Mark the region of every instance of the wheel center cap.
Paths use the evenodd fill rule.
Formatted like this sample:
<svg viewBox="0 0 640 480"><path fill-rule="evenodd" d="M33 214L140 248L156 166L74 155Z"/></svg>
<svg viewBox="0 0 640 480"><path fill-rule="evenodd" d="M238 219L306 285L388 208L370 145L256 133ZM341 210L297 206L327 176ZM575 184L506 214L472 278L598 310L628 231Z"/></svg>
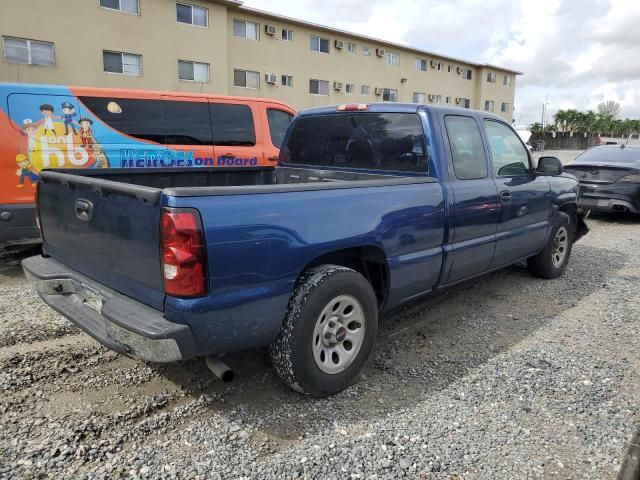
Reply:
<svg viewBox="0 0 640 480"><path fill-rule="evenodd" d="M341 327L336 331L335 336L335 338L338 343L342 343L346 337L347 331L345 327Z"/></svg>

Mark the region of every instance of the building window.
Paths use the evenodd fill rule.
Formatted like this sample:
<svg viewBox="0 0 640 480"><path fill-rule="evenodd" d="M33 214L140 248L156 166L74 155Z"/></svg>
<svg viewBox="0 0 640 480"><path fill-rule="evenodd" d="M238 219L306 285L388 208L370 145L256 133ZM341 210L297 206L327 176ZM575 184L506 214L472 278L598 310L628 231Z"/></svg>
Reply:
<svg viewBox="0 0 640 480"><path fill-rule="evenodd" d="M452 97L451 96L447 96L445 100L446 105L447 104L450 104L452 100Z"/></svg>
<svg viewBox="0 0 640 480"><path fill-rule="evenodd" d="M414 92L413 95L413 103L425 103L425 93L418 92Z"/></svg>
<svg viewBox="0 0 640 480"><path fill-rule="evenodd" d="M491 83L495 83L496 81L496 73L494 72L488 72L487 75L487 82Z"/></svg>
<svg viewBox="0 0 640 480"><path fill-rule="evenodd" d="M470 99L462 98L461 99L461 107L469 109L470 107Z"/></svg>
<svg viewBox="0 0 640 480"><path fill-rule="evenodd" d="M349 42L347 42L347 52L351 54L355 54L356 52L357 47L355 43Z"/></svg>
<svg viewBox="0 0 640 480"><path fill-rule="evenodd" d="M325 95L325 96L329 95L329 81L324 80L310 79L309 84L309 93L317 95Z"/></svg>
<svg viewBox="0 0 640 480"><path fill-rule="evenodd" d="M317 36L312 35L310 38L310 49L313 51L323 53L329 53L329 38L324 38Z"/></svg>
<svg viewBox="0 0 640 480"><path fill-rule="evenodd" d="M282 75L281 78L281 85L284 86L289 87L293 87L293 76L289 75Z"/></svg>
<svg viewBox="0 0 640 480"><path fill-rule="evenodd" d="M287 29L282 29L282 40L289 41L293 41L294 37L294 33L293 30Z"/></svg>
<svg viewBox="0 0 640 480"><path fill-rule="evenodd" d="M486 111L493 112L494 110L494 101L490 100L486 100L485 102L484 109Z"/></svg>
<svg viewBox="0 0 640 480"><path fill-rule="evenodd" d="M397 102L398 100L398 91L399 90L395 89L384 88L383 91L383 101L393 102Z"/></svg>
<svg viewBox="0 0 640 480"><path fill-rule="evenodd" d="M388 65L399 65L399 55L391 52L386 52L385 55L385 63Z"/></svg>
<svg viewBox="0 0 640 480"><path fill-rule="evenodd" d="M501 108L501 112L509 112L510 110L510 103L506 102L502 102Z"/></svg>
<svg viewBox="0 0 640 480"><path fill-rule="evenodd" d="M437 65L437 69L438 71L442 71L444 68L444 64L440 62L438 62Z"/></svg>
<svg viewBox="0 0 640 480"><path fill-rule="evenodd" d="M123 12L134 14L139 14L139 0L100 0L99 2L100 6L106 8L116 10Z"/></svg>
<svg viewBox="0 0 640 480"><path fill-rule="evenodd" d="M208 27L208 9L201 7L178 3L176 4L177 14L177 22L203 27Z"/></svg>
<svg viewBox="0 0 640 480"><path fill-rule="evenodd" d="M363 46L362 51L363 56L369 56L371 55L371 51L370 47L364 47Z"/></svg>
<svg viewBox="0 0 640 480"><path fill-rule="evenodd" d="M114 73L132 76L141 76L141 55L132 54L121 52L103 51L103 57L104 71L110 73Z"/></svg>
<svg viewBox="0 0 640 480"><path fill-rule="evenodd" d="M369 95L370 91L370 86L368 85L361 85L361 95Z"/></svg>
<svg viewBox="0 0 640 480"><path fill-rule="evenodd" d="M351 95L354 93L354 89L355 85L352 83L346 83L345 88L345 93Z"/></svg>
<svg viewBox="0 0 640 480"><path fill-rule="evenodd" d="M10 37L3 37L3 41L4 57L7 62L47 66L55 65L54 47L53 43Z"/></svg>
<svg viewBox="0 0 640 480"><path fill-rule="evenodd" d="M422 71L427 71L427 60L423 59L416 59L415 64L417 70Z"/></svg>
<svg viewBox="0 0 640 480"><path fill-rule="evenodd" d="M182 80L209 83L209 64L196 62L179 60L178 63L179 75L179 79Z"/></svg>
<svg viewBox="0 0 640 480"><path fill-rule="evenodd" d="M447 64L447 71L448 73L452 73L453 69L453 66L449 64L448 66Z"/></svg>
<svg viewBox="0 0 640 480"><path fill-rule="evenodd" d="M238 69L234 69L234 86L238 87L254 89L259 89L259 79L260 75L259 72L242 70Z"/></svg>
<svg viewBox="0 0 640 480"><path fill-rule="evenodd" d="M463 73L463 79L468 80L472 80L472 70L468 69L465 69Z"/></svg>
<svg viewBox="0 0 640 480"><path fill-rule="evenodd" d="M256 23L242 20L238 20L234 19L233 26L233 32L234 36L251 40L258 40L259 25Z"/></svg>
<svg viewBox="0 0 640 480"><path fill-rule="evenodd" d="M440 104L442 103L442 95L435 95L434 98L434 102Z"/></svg>
<svg viewBox="0 0 640 480"><path fill-rule="evenodd" d="M512 77L507 75L504 75L503 81L503 85L507 86L511 86L512 84Z"/></svg>

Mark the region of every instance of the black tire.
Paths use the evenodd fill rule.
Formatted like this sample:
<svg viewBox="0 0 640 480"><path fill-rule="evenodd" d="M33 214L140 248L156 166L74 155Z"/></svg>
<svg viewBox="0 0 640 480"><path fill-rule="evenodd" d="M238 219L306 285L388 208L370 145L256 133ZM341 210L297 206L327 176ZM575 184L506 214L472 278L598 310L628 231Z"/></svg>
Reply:
<svg viewBox="0 0 640 480"><path fill-rule="evenodd" d="M569 215L563 212L558 212L555 217L553 227L550 234L549 239L544 249L538 254L528 259L528 268L531 274L537 277L548 279L553 279L561 276L564 272L569 261L572 249L574 232L574 226ZM567 242L566 251L562 262L554 264L554 244L556 241L556 237L561 229L565 230L567 237Z"/></svg>
<svg viewBox="0 0 640 480"><path fill-rule="evenodd" d="M371 358L376 338L378 321L378 312L376 295L367 279L354 270L335 265L323 265L309 270L301 276L292 295L281 331L270 347L270 351L272 362L278 374L290 388L310 396L321 398L340 392L352 384ZM331 301L341 295L348 295L358 300L364 315L364 337L361 345L350 364L342 372L330 374L323 372L317 365L313 351L314 330L322 312Z"/></svg>

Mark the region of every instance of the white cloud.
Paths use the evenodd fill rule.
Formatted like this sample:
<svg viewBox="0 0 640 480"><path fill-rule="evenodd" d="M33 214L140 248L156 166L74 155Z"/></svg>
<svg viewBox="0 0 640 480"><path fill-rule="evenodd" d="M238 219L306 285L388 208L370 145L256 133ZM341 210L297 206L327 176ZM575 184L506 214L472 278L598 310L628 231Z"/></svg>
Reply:
<svg viewBox="0 0 640 480"><path fill-rule="evenodd" d="M518 124L539 121L542 104L547 96L550 115L560 108L596 108L599 102L611 99L622 103L621 115L640 118L640 65L640 0L521 0L517 1L455 0L444 2L437 0L398 0L392 3L379 0L326 0L320 4L306 0L289 1L279 0L246 0L245 5L417 47L478 62L485 62L523 71L525 76L518 77L514 115Z"/></svg>

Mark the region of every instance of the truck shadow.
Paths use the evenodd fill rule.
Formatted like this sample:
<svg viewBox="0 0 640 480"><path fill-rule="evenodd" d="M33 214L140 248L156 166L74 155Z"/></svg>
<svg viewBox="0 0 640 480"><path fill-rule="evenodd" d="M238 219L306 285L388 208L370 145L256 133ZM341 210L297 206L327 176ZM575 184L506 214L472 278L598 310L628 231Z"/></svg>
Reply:
<svg viewBox="0 0 640 480"><path fill-rule="evenodd" d="M312 399L290 391L279 379L270 364L267 349L261 349L225 356L225 361L236 371L236 379L230 383L222 383L214 379L202 359L157 367L164 377L184 388L192 397L198 398L205 393L225 400L210 403L207 408L217 412L242 409L244 421L249 420L258 431L284 442L293 441L317 424L345 424L367 422L384 416L390 411L409 408L429 395L445 388L523 340L566 310L578 305L586 297L606 286L608 276L625 264L625 256L611 251L577 244L569 266L563 278L544 281L530 276L524 263L432 296L385 317L381 322L376 349L371 363L358 383L345 391L328 399ZM290 412L305 412L299 415Z"/></svg>

